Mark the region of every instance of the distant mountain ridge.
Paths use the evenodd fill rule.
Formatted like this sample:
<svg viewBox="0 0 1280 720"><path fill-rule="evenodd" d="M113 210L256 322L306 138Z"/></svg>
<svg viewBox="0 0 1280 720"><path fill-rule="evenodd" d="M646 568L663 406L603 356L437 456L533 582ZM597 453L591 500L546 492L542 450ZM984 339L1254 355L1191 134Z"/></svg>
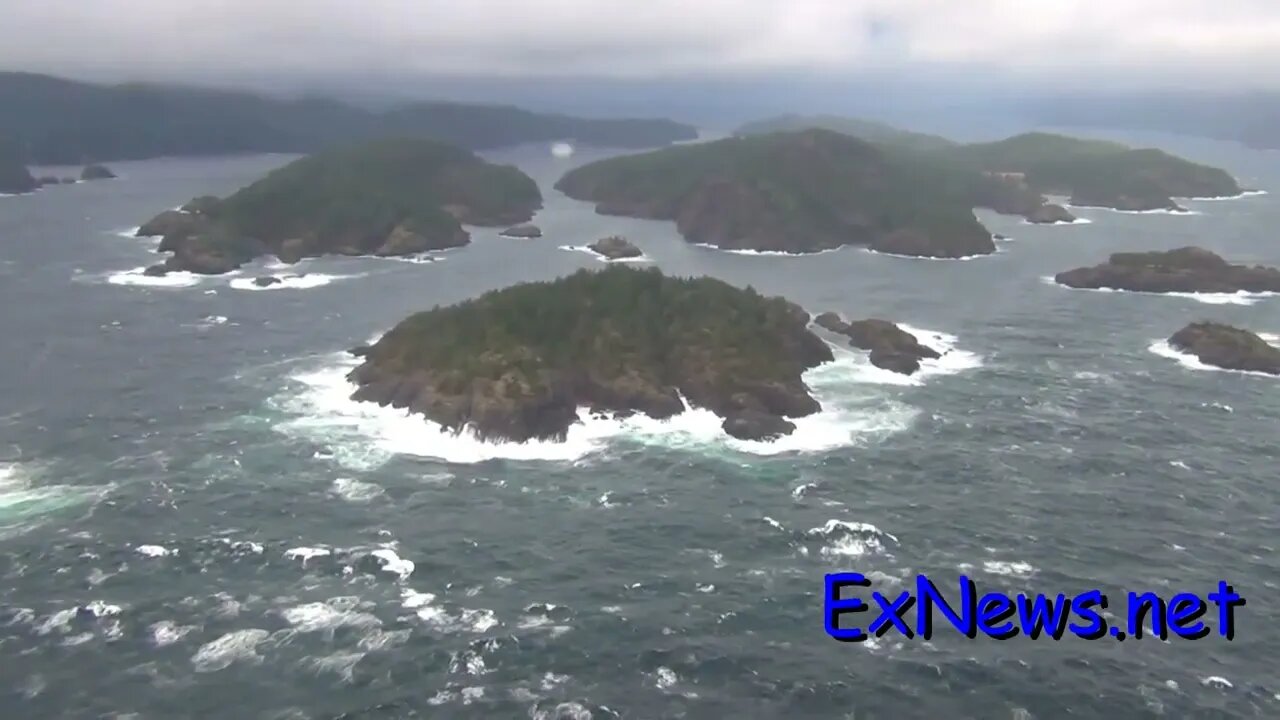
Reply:
<svg viewBox="0 0 1280 720"><path fill-rule="evenodd" d="M0 73L0 136L15 144L28 164L77 164L89 161L140 159L169 155L212 155L265 152L309 153L329 146L388 136L421 136L474 150L531 142L570 140L586 144L633 148L657 146L697 138L696 128L666 119L593 119L533 112L510 106L436 102L408 103L383 112L371 111L326 98L280 99L239 91L145 84L95 85L35 73Z"/></svg>
<svg viewBox="0 0 1280 720"><path fill-rule="evenodd" d="M934 150L956 146L956 142L940 136L905 130L886 123L859 118L831 115L813 115L787 114L745 124L735 131L736 135L743 136L802 130L813 128L834 131L876 144L893 146L901 149Z"/></svg>

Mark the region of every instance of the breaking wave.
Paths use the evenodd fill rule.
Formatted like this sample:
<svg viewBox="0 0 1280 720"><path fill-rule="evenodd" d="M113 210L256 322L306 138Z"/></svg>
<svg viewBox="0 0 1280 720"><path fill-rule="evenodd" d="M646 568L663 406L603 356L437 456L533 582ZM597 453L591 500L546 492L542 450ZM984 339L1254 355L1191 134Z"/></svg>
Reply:
<svg viewBox="0 0 1280 720"><path fill-rule="evenodd" d="M1053 276L1041 276L1042 282L1053 286L1075 291L1105 293L1119 293L1160 297L1174 297L1192 300L1206 304L1217 305L1254 305L1264 299L1275 297L1278 293L1266 292L1255 292L1239 291L1235 293L1208 293L1174 292L1165 293L1138 291L1110 288L1076 288L1058 283Z"/></svg>

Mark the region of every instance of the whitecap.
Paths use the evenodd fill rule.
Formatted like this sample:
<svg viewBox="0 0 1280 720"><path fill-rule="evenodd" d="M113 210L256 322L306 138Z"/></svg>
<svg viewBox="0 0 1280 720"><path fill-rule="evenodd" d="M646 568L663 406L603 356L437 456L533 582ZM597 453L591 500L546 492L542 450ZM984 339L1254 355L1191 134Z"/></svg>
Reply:
<svg viewBox="0 0 1280 720"><path fill-rule="evenodd" d="M598 504L605 509L609 509L618 507L618 504L611 502L612 492L604 492L598 500Z"/></svg>
<svg viewBox="0 0 1280 720"><path fill-rule="evenodd" d="M821 548L820 552L823 556L860 557L870 553L881 553L885 551L883 540L888 539L896 544L899 540L896 536L881 530L873 524L854 521L830 519L823 526L809 529L805 534L810 537L819 537L830 541Z"/></svg>
<svg viewBox="0 0 1280 720"><path fill-rule="evenodd" d="M149 627L153 643L159 647L165 647L178 642L191 632L198 629L194 626L179 625L167 620L154 623Z"/></svg>
<svg viewBox="0 0 1280 720"><path fill-rule="evenodd" d="M464 687L461 691L460 695L463 705L469 705L483 698L485 693L485 688L481 687Z"/></svg>
<svg viewBox="0 0 1280 720"><path fill-rule="evenodd" d="M1203 362L1195 355L1183 352L1175 348L1166 340L1156 340L1148 347L1149 351L1156 355L1174 360L1188 369L1232 373L1255 376L1272 379L1276 379L1278 376L1263 372L1256 371L1234 370L1217 367Z"/></svg>
<svg viewBox="0 0 1280 720"><path fill-rule="evenodd" d="M256 284L256 278L236 278L230 281L229 285L234 289L252 291L262 291L288 289L308 289L325 286L336 280L359 277L355 275L338 275L319 273L310 273L303 275L291 275L287 274L275 276L280 282L264 286Z"/></svg>
<svg viewBox="0 0 1280 720"><path fill-rule="evenodd" d="M177 551L158 545L153 545L149 544L135 547L135 552L146 557L153 558L165 557L176 554Z"/></svg>
<svg viewBox="0 0 1280 720"><path fill-rule="evenodd" d="M1114 288L1077 288L1058 283L1053 276L1042 276L1041 281L1047 284L1074 291L1104 293L1117 293L1161 297L1173 297L1192 300L1206 304L1217 305L1238 305L1247 306L1256 304L1261 300L1280 295L1280 293L1268 292L1254 292L1240 291L1233 293L1228 293L1156 292L1136 291Z"/></svg>
<svg viewBox="0 0 1280 720"><path fill-rule="evenodd" d="M351 609L352 605L346 598L335 598L328 601L308 603L286 609L280 614L296 631L304 633L331 630L342 627L369 628L381 626L381 621L373 615Z"/></svg>
<svg viewBox="0 0 1280 720"><path fill-rule="evenodd" d="M776 530L785 532L785 528L780 522L770 517L766 516L762 518L762 520Z"/></svg>
<svg viewBox="0 0 1280 720"><path fill-rule="evenodd" d="M306 665L317 674L326 673L335 673L344 683L350 683L354 681L355 666L366 656L362 651L352 653L336 653L328 656L309 658L305 660Z"/></svg>
<svg viewBox="0 0 1280 720"><path fill-rule="evenodd" d="M122 608L117 605L106 603L102 601L95 600L87 604L83 609L94 617L99 618L117 616L122 612Z"/></svg>
<svg viewBox="0 0 1280 720"><path fill-rule="evenodd" d="M1234 687L1233 683L1224 677L1218 676L1209 676L1207 677L1201 678L1201 684L1207 687L1213 687L1217 689L1230 689Z"/></svg>
<svg viewBox="0 0 1280 720"><path fill-rule="evenodd" d="M38 485L33 482L39 471L28 464L0 462L0 538L21 531L31 526L35 519L53 512L96 498L101 498L113 489L113 485L99 486Z"/></svg>
<svg viewBox="0 0 1280 720"><path fill-rule="evenodd" d="M149 276L144 274L146 267L142 266L131 270L113 273L107 277L107 283L115 285L149 287L165 287L178 288L195 286L208 277L185 271L173 271L161 276Z"/></svg>
<svg viewBox="0 0 1280 720"><path fill-rule="evenodd" d="M352 502L366 502L385 494L384 488L374 483L365 482L349 478L338 478L333 483L333 491L345 500Z"/></svg>
<svg viewBox="0 0 1280 720"><path fill-rule="evenodd" d="M332 550L326 548L310 547L296 547L285 551L284 556L287 559L297 559L301 560L304 566L310 559L332 555Z"/></svg>
<svg viewBox="0 0 1280 720"><path fill-rule="evenodd" d="M804 483L794 488L791 493L793 497L798 499L802 498L810 492L810 491L818 489L818 485L815 483Z"/></svg>
<svg viewBox="0 0 1280 720"><path fill-rule="evenodd" d="M415 565L413 561L401 558L395 551L389 548L381 548L369 554L381 563L381 569L388 573L396 575L403 581L414 572Z"/></svg>
<svg viewBox="0 0 1280 720"><path fill-rule="evenodd" d="M141 237L137 235L138 231L141 230L141 226L135 226L133 227L111 231L111 234L117 236L129 239L139 239L152 240L159 242L161 238L159 237Z"/></svg>
<svg viewBox="0 0 1280 720"><path fill-rule="evenodd" d="M40 635L46 635L56 631L65 633L70 631L70 622L75 619L78 614L79 607L73 607L52 613L41 622L34 626L35 632Z"/></svg>
<svg viewBox="0 0 1280 720"><path fill-rule="evenodd" d="M679 682L679 676L671 669L666 667L658 667L655 673L656 677L656 684L659 689L669 689Z"/></svg>
<svg viewBox="0 0 1280 720"><path fill-rule="evenodd" d="M982 562L983 570L987 573L1018 578L1026 578L1035 573L1037 569L1028 563L1017 561L991 561L990 560Z"/></svg>
<svg viewBox="0 0 1280 720"><path fill-rule="evenodd" d="M587 246L562 245L557 248L561 250L585 253L602 262L609 263L644 263L653 262L653 260L643 253L639 256L613 259L599 253Z"/></svg>
<svg viewBox="0 0 1280 720"><path fill-rule="evenodd" d="M212 672L221 670L237 662L261 663L263 659L257 652L257 647L271 635L266 630L254 628L232 632L202 646L191 659L196 672Z"/></svg>

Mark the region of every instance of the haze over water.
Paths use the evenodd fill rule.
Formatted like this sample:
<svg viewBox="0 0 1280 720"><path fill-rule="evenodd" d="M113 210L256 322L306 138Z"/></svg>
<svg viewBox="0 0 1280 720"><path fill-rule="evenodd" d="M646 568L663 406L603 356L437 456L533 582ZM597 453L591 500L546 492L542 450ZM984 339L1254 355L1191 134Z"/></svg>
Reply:
<svg viewBox="0 0 1280 720"><path fill-rule="evenodd" d="M1238 262L1280 265L1280 172L1275 157L1225 144L1147 137L1184 156L1226 168L1267 195L1186 204L1198 214L1175 216L1080 210L1091 223L1047 228L983 213L990 230L1010 237L995 255L959 263L881 257L854 248L802 258L727 254L686 244L667 223L604 217L550 189L566 168L603 156L583 149L558 159L544 145L488 154L535 176L547 197L540 240L499 239L496 230L474 230L472 245L423 262L320 258L289 269L249 267L235 278L179 278L159 287L126 272L153 262L150 242L117 234L196 195L228 193L291 158L280 156L112 164L122 179L0 199L0 579L0 717L170 718L635 717L993 718L1148 717L1263 718L1280 716L1280 683L1274 672L1280 615L1267 599L1277 583L1276 380L1194 368L1151 349L1190 320L1209 318L1280 334L1280 299L1166 297L1066 290L1042 279L1118 251L1202 245ZM936 333L954 350L920 380L903 383L850 352L808 376L826 411L779 447L727 442L712 419L692 412L670 425L589 423L561 447L493 448L432 435L423 422L346 402L343 354L411 313L525 280L550 279L600 262L566 250L608 234L626 234L666 273L710 275L851 317L883 317ZM1244 597L1235 641L969 641L940 628L933 641L838 644L822 633L822 573L854 569L889 587L922 571L948 587L965 571L984 589L1041 592L1207 591L1226 578ZM266 291L250 291L249 278L270 272L304 275Z"/></svg>

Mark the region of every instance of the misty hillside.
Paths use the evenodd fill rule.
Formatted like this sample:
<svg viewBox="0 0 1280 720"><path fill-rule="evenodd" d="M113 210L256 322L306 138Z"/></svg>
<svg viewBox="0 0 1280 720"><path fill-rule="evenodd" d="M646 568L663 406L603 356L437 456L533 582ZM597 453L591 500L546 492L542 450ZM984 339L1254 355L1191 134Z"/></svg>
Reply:
<svg viewBox="0 0 1280 720"><path fill-rule="evenodd" d="M91 161L147 158L168 155L207 155L266 152L309 152L334 144L387 135L419 135L456 144L473 150L530 142L570 140L595 146L648 147L696 137L695 128L664 119L590 119L532 112L509 106L432 102L409 104L378 113L324 98L281 100L244 92L149 84L96 85L25 73L0 73L0 136L11 139L31 164L72 164Z"/></svg>

